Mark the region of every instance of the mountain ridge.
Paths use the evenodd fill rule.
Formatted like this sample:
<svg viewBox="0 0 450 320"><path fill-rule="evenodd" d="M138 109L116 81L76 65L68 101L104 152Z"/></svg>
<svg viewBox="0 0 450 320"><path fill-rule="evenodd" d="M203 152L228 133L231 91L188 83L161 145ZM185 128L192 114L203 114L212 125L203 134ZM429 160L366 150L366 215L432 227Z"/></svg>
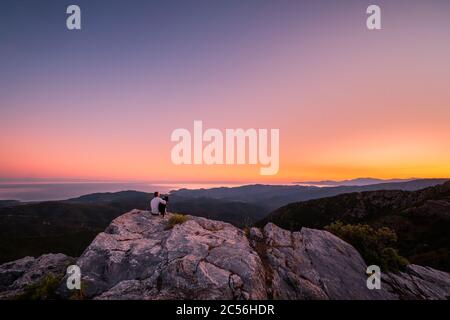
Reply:
<svg viewBox="0 0 450 320"><path fill-rule="evenodd" d="M450 228L450 181L443 184L415 191L385 190L366 192L359 192L343 194L331 197L293 203L279 208L255 225L260 226L272 222L281 227L294 231L305 227L321 229L338 220L347 224L366 224L376 227L388 227L394 230L398 237L398 248L401 254L414 263L424 264L450 272L450 258L449 254L450 242L448 235Z"/></svg>
<svg viewBox="0 0 450 320"><path fill-rule="evenodd" d="M418 178L398 179L385 179L366 177L360 177L360 178L341 180L332 180L310 181L306 181L292 182L295 184L307 185L318 186L361 186L374 184L391 183L406 182L416 180L422 180Z"/></svg>

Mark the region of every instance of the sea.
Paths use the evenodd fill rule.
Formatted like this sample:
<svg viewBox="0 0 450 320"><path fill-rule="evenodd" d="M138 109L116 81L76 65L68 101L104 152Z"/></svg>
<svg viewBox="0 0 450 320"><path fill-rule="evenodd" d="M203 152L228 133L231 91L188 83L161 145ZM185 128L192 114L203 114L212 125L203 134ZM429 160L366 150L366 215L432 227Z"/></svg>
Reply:
<svg viewBox="0 0 450 320"><path fill-rule="evenodd" d="M173 190L177 190L182 188L193 189L223 187L231 187L243 185L243 183L157 183L135 182L88 182L66 181L62 182L48 181L43 182L29 181L22 181L20 182L0 182L0 200L16 200L24 202L60 200L64 200L94 193L113 192L132 190L146 192L153 192L158 191L161 193L167 193Z"/></svg>

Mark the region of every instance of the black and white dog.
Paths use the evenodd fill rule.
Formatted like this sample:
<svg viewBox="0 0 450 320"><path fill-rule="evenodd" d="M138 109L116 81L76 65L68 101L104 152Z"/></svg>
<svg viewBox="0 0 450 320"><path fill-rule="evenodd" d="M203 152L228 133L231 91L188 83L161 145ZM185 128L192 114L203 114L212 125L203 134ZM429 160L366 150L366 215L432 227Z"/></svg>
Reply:
<svg viewBox="0 0 450 320"><path fill-rule="evenodd" d="M169 199L168 195L161 195L161 198L166 201L166 204L159 203L158 208L159 211L162 216L164 217L166 213L167 205L169 201Z"/></svg>

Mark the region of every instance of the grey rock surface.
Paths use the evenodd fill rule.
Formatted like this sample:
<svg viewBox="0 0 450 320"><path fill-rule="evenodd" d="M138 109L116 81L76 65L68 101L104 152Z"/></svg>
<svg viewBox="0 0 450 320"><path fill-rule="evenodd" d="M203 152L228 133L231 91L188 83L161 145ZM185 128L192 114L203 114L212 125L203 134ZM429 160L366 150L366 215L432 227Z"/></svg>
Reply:
<svg viewBox="0 0 450 320"><path fill-rule="evenodd" d="M366 265L361 256L352 246L326 231L304 228L299 232L292 232L282 229L271 223L267 224L263 229L251 228L247 235L241 230L228 223L187 215L187 221L172 226L168 223L173 214L167 214L165 218L153 216L146 211L134 210L115 219L106 230L98 235L76 262L82 273L82 297L88 299L276 299L447 299L450 295L450 274L429 268L410 264L404 272L396 274L383 274L381 290L369 290L366 285ZM61 255L45 255L36 259L28 257L0 266L0 298L12 297L29 284L38 281L46 274L64 271L71 258ZM71 294L62 279L58 292L62 298L70 298Z"/></svg>
<svg viewBox="0 0 450 320"><path fill-rule="evenodd" d="M188 221L169 229L168 222L172 214L166 214L166 218L152 216L147 212L136 210L121 216L114 220L104 233L99 234L78 260L83 276L83 282L86 288L84 293L87 297L102 299L125 299L129 298L152 299L267 299L264 281L264 271L260 258L250 245L243 231L227 223L190 216Z"/></svg>
<svg viewBox="0 0 450 320"><path fill-rule="evenodd" d="M47 277L52 276L56 278L62 278L66 271L67 266L74 263L76 260L63 254L46 254L37 258L27 257L0 265L0 299L15 299L25 292L28 287L38 284Z"/></svg>
<svg viewBox="0 0 450 320"><path fill-rule="evenodd" d="M264 227L265 245L265 251L272 273L271 290L273 298L280 299L395 299L396 296L385 290L369 290L366 285L367 276L365 272L367 267L360 255L352 246L326 231L304 228L299 232L290 232L282 229L270 223Z"/></svg>
<svg viewBox="0 0 450 320"><path fill-rule="evenodd" d="M450 276L448 273L436 270L428 267L424 267L416 265L408 265L405 272L402 272L398 274L390 274L384 279L390 291L399 296L400 299L405 300L415 300L419 299L434 300L450 300Z"/></svg>

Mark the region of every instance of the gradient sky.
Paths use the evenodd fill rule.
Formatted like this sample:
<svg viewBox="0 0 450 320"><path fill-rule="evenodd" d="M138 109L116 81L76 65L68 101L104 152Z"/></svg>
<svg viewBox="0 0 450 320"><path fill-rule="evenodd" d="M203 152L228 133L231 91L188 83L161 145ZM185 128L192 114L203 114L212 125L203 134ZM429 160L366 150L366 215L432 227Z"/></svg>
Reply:
<svg viewBox="0 0 450 320"><path fill-rule="evenodd" d="M361 0L323 1L245 0L121 1L1 0L0 5L0 178L98 179L168 181L242 181L267 182L353 178L367 176L383 178L432 177L450 177L450 0L365 1ZM259 166L174 166L170 159L170 133L177 128L192 128L193 120L203 120L204 126L216 128L280 128L280 171L275 177L259 176ZM368 31L365 26L367 5L375 3L381 5L383 31ZM82 9L82 31L68 31L65 26L66 6L77 3Z"/></svg>

